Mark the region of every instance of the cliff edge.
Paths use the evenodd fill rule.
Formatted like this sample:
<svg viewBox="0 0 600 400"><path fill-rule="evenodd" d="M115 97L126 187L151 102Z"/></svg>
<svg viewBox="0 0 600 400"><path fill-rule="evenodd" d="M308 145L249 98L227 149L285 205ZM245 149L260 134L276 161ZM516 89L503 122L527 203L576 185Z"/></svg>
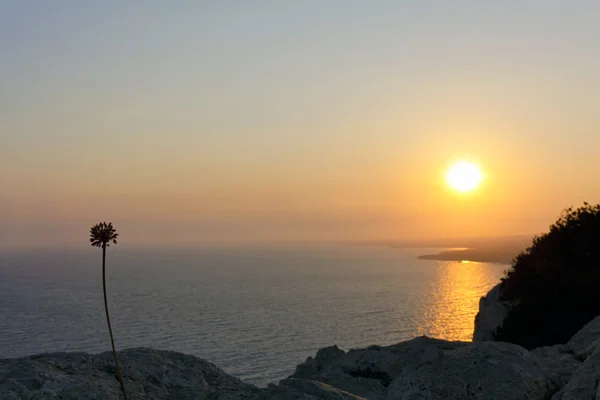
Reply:
<svg viewBox="0 0 600 400"><path fill-rule="evenodd" d="M598 384L600 380L600 316L576 333L568 344L539 348L529 351L517 345L499 342L452 342L425 337L421 337L389 346L371 346L367 348L344 351L334 346L322 349L297 367L295 373L288 378L264 388L259 388L228 375L213 364L196 357L175 352L140 348L122 350L119 355L129 399L185 399L237 400L296 399L300 400L359 399L381 400L524 399L541 400L600 399ZM0 360L0 399L122 399L111 354L55 353Z"/></svg>

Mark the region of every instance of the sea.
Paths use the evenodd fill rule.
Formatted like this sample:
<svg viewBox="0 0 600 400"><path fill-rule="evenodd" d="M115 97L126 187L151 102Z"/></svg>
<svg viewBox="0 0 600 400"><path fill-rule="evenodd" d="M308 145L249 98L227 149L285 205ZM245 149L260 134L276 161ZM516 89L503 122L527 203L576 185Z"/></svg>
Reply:
<svg viewBox="0 0 600 400"><path fill-rule="evenodd" d="M109 308L117 349L145 346L192 354L214 363L228 373L252 384L264 386L290 375L297 365L323 347L336 345L345 350L373 345L388 345L423 335L450 340L470 341L480 297L498 282L507 266L498 264L420 260L417 255L435 253L443 249L406 249L377 246L326 245L244 246L186 249L143 249L118 245L107 250L107 284ZM81 351L96 353L111 350L103 306L100 248L83 247L77 250L0 251L0 358L10 358L48 352Z"/></svg>

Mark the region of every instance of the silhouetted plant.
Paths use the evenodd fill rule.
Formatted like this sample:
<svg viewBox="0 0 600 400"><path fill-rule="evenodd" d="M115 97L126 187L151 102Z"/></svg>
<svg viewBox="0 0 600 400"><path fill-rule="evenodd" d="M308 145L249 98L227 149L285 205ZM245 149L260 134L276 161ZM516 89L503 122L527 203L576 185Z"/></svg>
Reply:
<svg viewBox="0 0 600 400"><path fill-rule="evenodd" d="M108 309L106 289L105 269L106 261L106 250L110 245L110 243L117 244L117 240L118 234L111 223L102 222L91 227L91 234L90 241L92 246L98 247L102 247L102 278L105 310L110 339L118 377L125 400L127 400L127 398L122 375L116 352L109 314Z"/></svg>
<svg viewBox="0 0 600 400"><path fill-rule="evenodd" d="M515 302L495 339L518 344L528 349L567 342L571 337L589 321L600 314L600 233L600 205L585 204L578 209L568 208L550 228L549 232L534 238L532 245L514 259L513 264L502 280L502 300Z"/></svg>

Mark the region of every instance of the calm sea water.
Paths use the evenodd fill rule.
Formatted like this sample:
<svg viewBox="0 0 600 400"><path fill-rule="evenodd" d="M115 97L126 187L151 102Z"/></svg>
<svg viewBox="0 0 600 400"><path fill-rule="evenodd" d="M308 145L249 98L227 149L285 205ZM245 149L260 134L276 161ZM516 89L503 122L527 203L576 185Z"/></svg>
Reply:
<svg viewBox="0 0 600 400"><path fill-rule="evenodd" d="M281 379L294 371L296 365L322 347L335 344L346 349L378 344L385 345L423 335L455 340L470 340L479 298L498 282L506 266L481 263L461 263L418 260L415 256L432 250L340 246L182 250L137 250L117 246L109 248L107 270L109 304L117 348L148 346L193 354L213 362L229 373L251 383L262 385ZM0 252L0 358L16 357L43 352L72 351L102 352L111 349L104 316L101 280L101 250L91 247L84 251Z"/></svg>

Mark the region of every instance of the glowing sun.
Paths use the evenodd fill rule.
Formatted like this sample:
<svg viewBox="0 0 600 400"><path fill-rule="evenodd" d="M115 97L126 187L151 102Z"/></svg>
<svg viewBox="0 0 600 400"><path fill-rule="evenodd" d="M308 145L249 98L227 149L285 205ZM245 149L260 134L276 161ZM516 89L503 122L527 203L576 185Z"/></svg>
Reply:
<svg viewBox="0 0 600 400"><path fill-rule="evenodd" d="M459 161L451 166L446 175L446 180L449 186L454 189L461 192L470 192L478 187L483 179L483 176L478 166L472 163L464 161Z"/></svg>

